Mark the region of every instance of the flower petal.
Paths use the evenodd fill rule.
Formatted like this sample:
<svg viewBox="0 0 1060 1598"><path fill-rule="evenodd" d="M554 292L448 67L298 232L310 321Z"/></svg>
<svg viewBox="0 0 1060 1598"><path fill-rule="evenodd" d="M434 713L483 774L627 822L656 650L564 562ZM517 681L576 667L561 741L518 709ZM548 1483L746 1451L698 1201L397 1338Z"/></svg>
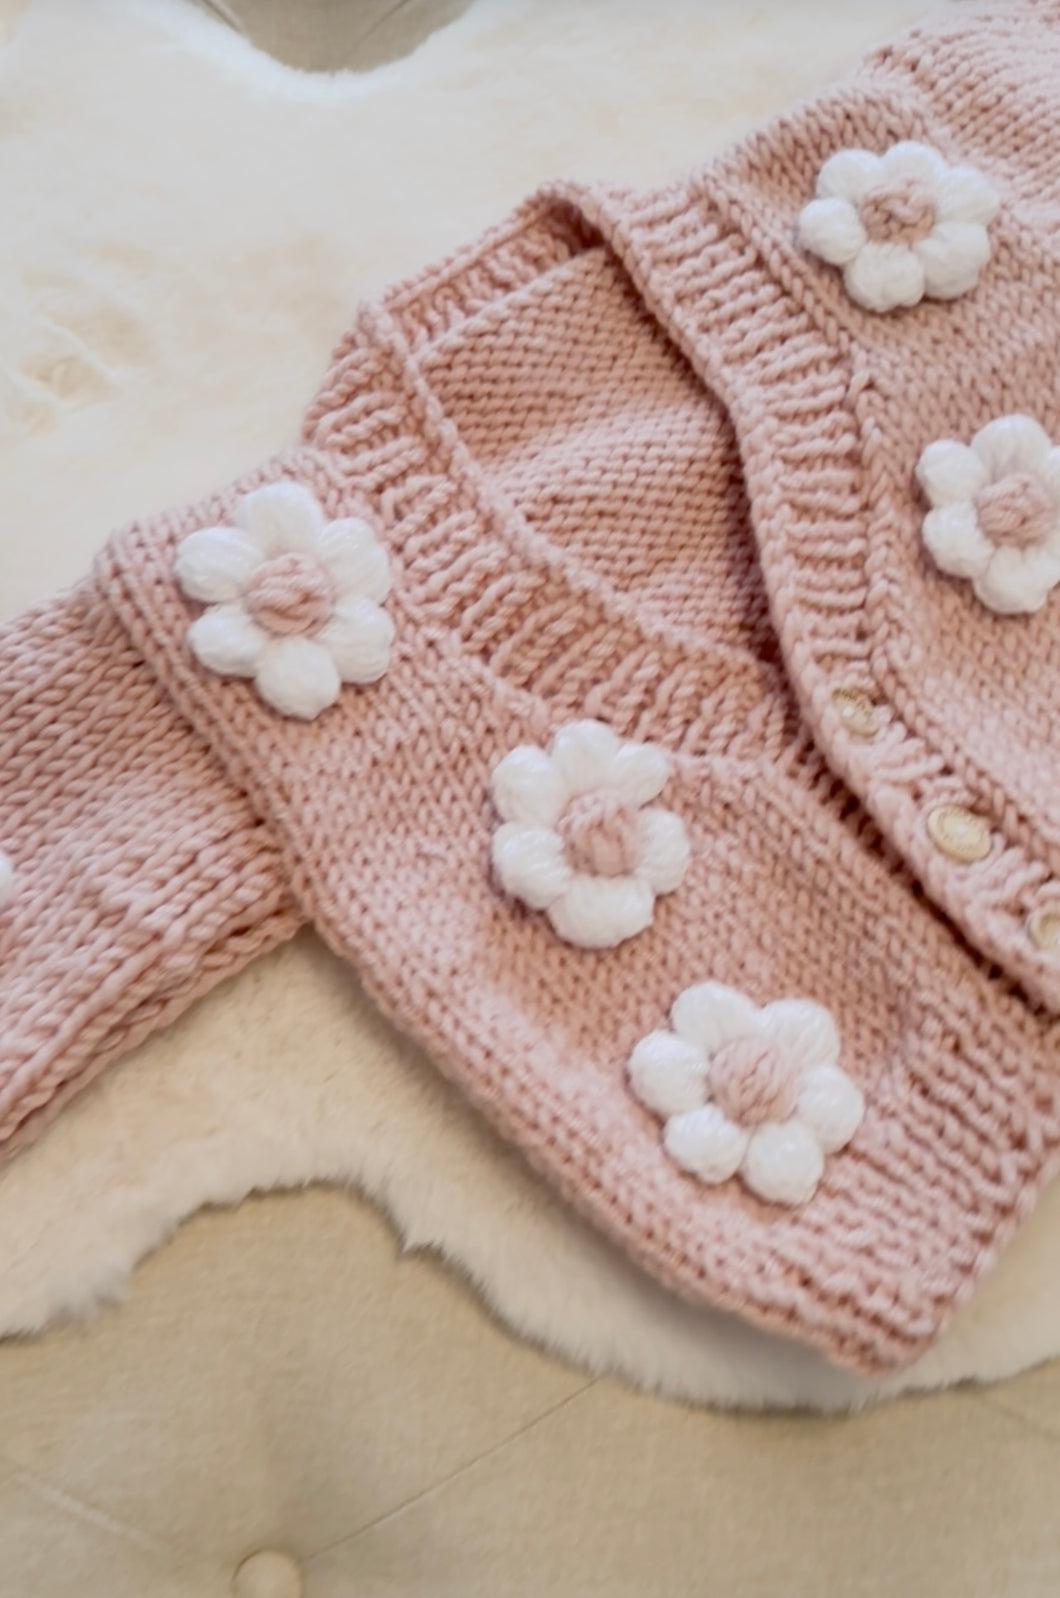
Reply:
<svg viewBox="0 0 1060 1598"><path fill-rule="evenodd" d="M801 1086L797 1106L797 1115L812 1131L821 1147L827 1153L836 1152L850 1142L864 1117L865 1103L861 1090L846 1072L834 1066L821 1066L810 1072Z"/></svg>
<svg viewBox="0 0 1060 1598"><path fill-rule="evenodd" d="M653 806L639 812L637 822L641 837L641 851L636 872L650 887L656 895L674 891L684 878L690 860L690 845L684 822L679 816L661 807Z"/></svg>
<svg viewBox="0 0 1060 1598"><path fill-rule="evenodd" d="M611 728L596 720L583 720L563 727L554 737L551 748L551 757L564 779L569 797L575 797L610 783L615 759L620 747L619 740Z"/></svg>
<svg viewBox="0 0 1060 1598"><path fill-rule="evenodd" d="M1000 614L1022 614L1035 612L1041 608L1051 590L1060 580L1060 556L1046 545L1027 549L1003 547L995 552L985 572L974 580L974 592L983 604Z"/></svg>
<svg viewBox="0 0 1060 1598"><path fill-rule="evenodd" d="M909 247L901 243L869 241L844 269L844 282L849 295L860 305L877 312L885 312L900 306L910 306L919 302L924 292L924 272L917 257Z"/></svg>
<svg viewBox="0 0 1060 1598"><path fill-rule="evenodd" d="M613 947L644 930L652 920L654 896L648 885L632 876L607 878L574 873L570 886L548 909L549 920L559 936L580 947L601 949Z"/></svg>
<svg viewBox="0 0 1060 1598"><path fill-rule="evenodd" d="M206 611L189 626L186 636L188 645L201 664L221 675L254 677L270 636L250 619L241 604L234 603L214 607Z"/></svg>
<svg viewBox="0 0 1060 1598"><path fill-rule="evenodd" d="M816 185L817 195L822 198L837 198L857 204L870 186L879 180L881 172L881 157L864 149L850 148L838 151L823 164L819 172Z"/></svg>
<svg viewBox="0 0 1060 1598"><path fill-rule="evenodd" d="M675 1164L705 1183L715 1185L730 1179L739 1169L748 1149L749 1134L729 1120L716 1103L709 1103L701 1108L674 1117L667 1122L663 1137L664 1147Z"/></svg>
<svg viewBox="0 0 1060 1598"><path fill-rule="evenodd" d="M837 1065L841 1041L833 1016L827 1008L811 1000L794 998L778 1000L764 1006L759 1015L759 1024L765 1034L797 1071L807 1072L819 1067Z"/></svg>
<svg viewBox="0 0 1060 1598"><path fill-rule="evenodd" d="M568 889L574 873L566 858L561 838L551 829L511 822L503 825L494 833L491 848L492 860L498 879L505 891L537 910L544 910Z"/></svg>
<svg viewBox="0 0 1060 1598"><path fill-rule="evenodd" d="M797 1117L782 1123L763 1123L753 1131L741 1168L742 1177L748 1188L765 1201L791 1206L803 1204L813 1196L824 1170L824 1157L814 1132Z"/></svg>
<svg viewBox="0 0 1060 1598"><path fill-rule="evenodd" d="M910 246L923 268L925 292L933 298L945 300L956 298L973 288L990 255L990 243L985 229L980 224L952 220L938 222L926 237Z"/></svg>
<svg viewBox="0 0 1060 1598"><path fill-rule="evenodd" d="M903 183L910 180L924 182L934 190L945 178L950 169L943 157L933 148L919 141L903 140L890 147L881 158L881 177L889 183Z"/></svg>
<svg viewBox="0 0 1060 1598"><path fill-rule="evenodd" d="M1033 417L1021 414L1011 414L994 419L979 430L972 439L971 446L987 468L991 480L995 482L1011 474L1024 473L1036 475L1046 463L1051 447L1051 441L1044 429Z"/></svg>
<svg viewBox="0 0 1060 1598"><path fill-rule="evenodd" d="M338 671L328 651L315 640L301 636L269 638L254 681L261 697L281 714L311 721L338 699L341 685Z"/></svg>
<svg viewBox="0 0 1060 1598"><path fill-rule="evenodd" d="M549 756L537 746L524 745L513 750L498 763L491 776L491 793L494 804L502 820L531 825L550 827L556 823L567 800L566 784Z"/></svg>
<svg viewBox="0 0 1060 1598"><path fill-rule="evenodd" d="M345 518L328 523L321 531L318 542L318 559L332 580L339 600L362 596L380 605L389 594L391 586L390 565L387 552L370 525L361 518Z"/></svg>
<svg viewBox="0 0 1060 1598"><path fill-rule="evenodd" d="M360 685L367 685L378 681L385 673L389 665L395 627L388 614L369 598L351 598L336 606L331 619L315 636L316 641L328 651L343 682Z"/></svg>
<svg viewBox="0 0 1060 1598"><path fill-rule="evenodd" d="M282 481L266 485L243 496L236 509L235 520L267 559L288 552L316 553L320 534L324 525L323 512L314 495L300 483Z"/></svg>
<svg viewBox="0 0 1060 1598"><path fill-rule="evenodd" d="M817 198L804 206L798 217L798 238L803 247L832 265L847 265L867 241L867 234L855 207L846 198Z"/></svg>
<svg viewBox="0 0 1060 1598"><path fill-rule="evenodd" d="M663 790L671 774L671 759L664 750L653 744L624 743L619 746L610 761L608 782L631 805L644 805L656 798Z"/></svg>
<svg viewBox="0 0 1060 1598"><path fill-rule="evenodd" d="M952 440L939 440L928 445L921 454L916 469L917 479L933 507L940 508L963 501L970 503L988 481L987 470L979 456L968 446Z"/></svg>
<svg viewBox="0 0 1060 1598"><path fill-rule="evenodd" d="M260 552L247 536L233 527L217 526L199 530L185 537L177 547L174 564L175 575L185 594L194 599L214 603L235 600L243 591L262 559Z"/></svg>
<svg viewBox="0 0 1060 1598"><path fill-rule="evenodd" d="M1055 510L1060 514L1060 448L1054 446L1048 452L1039 470L1040 479L1050 499Z"/></svg>
<svg viewBox="0 0 1060 1598"><path fill-rule="evenodd" d="M956 503L928 513L922 524L923 543L942 572L964 578L976 578L985 573L996 550L980 529L974 506L970 503Z"/></svg>
<svg viewBox="0 0 1060 1598"><path fill-rule="evenodd" d="M1000 205L999 195L991 183L977 170L968 166L959 166L948 169L935 185L935 197L938 214L941 220L986 224L996 215Z"/></svg>
<svg viewBox="0 0 1060 1598"><path fill-rule="evenodd" d="M671 1010L671 1024L680 1037L702 1051L708 1058L726 1042L749 1035L757 1035L759 1010L745 994L717 982L705 982L685 989L675 1000Z"/></svg>
<svg viewBox="0 0 1060 1598"><path fill-rule="evenodd" d="M633 1052L627 1068L631 1088L638 1099L661 1118L665 1120L703 1106L707 1099L707 1063L702 1054L669 1031L657 1031L640 1040Z"/></svg>

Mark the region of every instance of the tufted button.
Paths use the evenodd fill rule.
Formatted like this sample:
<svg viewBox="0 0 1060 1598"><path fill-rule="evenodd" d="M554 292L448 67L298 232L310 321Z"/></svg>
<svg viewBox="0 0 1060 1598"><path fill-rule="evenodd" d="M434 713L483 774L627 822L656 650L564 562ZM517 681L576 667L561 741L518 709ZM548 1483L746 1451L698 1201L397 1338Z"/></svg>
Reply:
<svg viewBox="0 0 1060 1598"><path fill-rule="evenodd" d="M833 689L831 697L844 727L855 736L868 739L874 736L878 730L879 724L877 708L867 693L857 687L841 686Z"/></svg>
<svg viewBox="0 0 1060 1598"><path fill-rule="evenodd" d="M1060 953L1060 901L1041 906L1031 913L1027 921L1027 931L1031 939L1038 948L1047 953Z"/></svg>
<svg viewBox="0 0 1060 1598"><path fill-rule="evenodd" d="M931 811L927 819L927 830L935 846L950 858L961 863L973 863L984 859L990 850L990 829L985 819L964 807L954 804L943 804Z"/></svg>
<svg viewBox="0 0 1060 1598"><path fill-rule="evenodd" d="M238 1567L232 1579L231 1588L233 1598L302 1598L303 1584L299 1566L290 1556L276 1550L262 1550L250 1556Z"/></svg>

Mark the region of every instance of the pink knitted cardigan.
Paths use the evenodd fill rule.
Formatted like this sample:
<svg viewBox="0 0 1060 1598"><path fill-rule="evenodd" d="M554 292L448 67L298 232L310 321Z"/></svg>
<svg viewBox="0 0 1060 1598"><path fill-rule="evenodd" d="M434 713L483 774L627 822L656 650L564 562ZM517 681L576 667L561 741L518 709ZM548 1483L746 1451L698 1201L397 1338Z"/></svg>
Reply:
<svg viewBox="0 0 1060 1598"><path fill-rule="evenodd" d="M301 444L211 500L117 534L84 584L0 630L0 843L14 865L13 895L0 916L0 1133L12 1149L115 1056L256 954L310 920L441 1068L572 1202L664 1283L874 1373L908 1362L945 1326L1055 1169L1060 1131L1060 759L1052 732L1060 702L1060 589L1017 614L983 600L990 581L932 543L926 515L986 424L1015 414L1060 441L1055 349L1060 335L1060 3L1026 1L921 30L872 56L856 75L676 186L646 194L553 187L465 251L359 311L308 414ZM328 709L282 714L246 664L218 672L190 644L212 576L189 577L188 536L274 505L280 522L313 502L252 493L284 481L308 489L366 583L361 615L386 610L372 665L343 656L345 685ZM988 254L945 293L875 310L852 257L865 240L889 242L888 273L938 215L921 180L818 213L832 227L862 208L841 271L805 209L831 156L914 141L994 187ZM637 928L607 944L583 904L551 898L520 856L529 825L540 871L618 880L658 844ZM1049 499L1030 469L1002 461L960 525L1024 553L1048 522ZM280 637L321 625L303 556L279 548L253 614ZM781 1058L793 1039L835 1094L816 1111ZM798 1114L820 1134L815 1179L796 1193L785 1160L810 1158ZM619 739L637 747L602 798L577 763L619 771ZM389 556L389 595L358 522L363 517ZM568 786L539 807L560 766ZM934 473L924 449L948 440Z"/></svg>

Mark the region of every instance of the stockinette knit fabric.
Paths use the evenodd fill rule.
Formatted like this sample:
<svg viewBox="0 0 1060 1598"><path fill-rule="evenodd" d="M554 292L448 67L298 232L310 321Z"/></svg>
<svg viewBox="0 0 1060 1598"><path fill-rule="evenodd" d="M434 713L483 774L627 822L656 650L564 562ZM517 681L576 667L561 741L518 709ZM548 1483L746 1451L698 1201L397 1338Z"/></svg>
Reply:
<svg viewBox="0 0 1060 1598"><path fill-rule="evenodd" d="M82 587L0 632L0 844L13 862L12 898L0 915L0 1129L13 1147L113 1055L305 919L355 967L380 1003L573 1203L665 1284L876 1373L912 1360L945 1325L1053 1173L1060 1136L1060 772L1051 732L1060 693L1060 591L1049 594L1060 404L1052 370L1060 272L1060 4L1024 3L918 31L687 181L648 195L561 185L540 193L477 243L360 311L308 413L301 444L207 502L118 533Z"/></svg>

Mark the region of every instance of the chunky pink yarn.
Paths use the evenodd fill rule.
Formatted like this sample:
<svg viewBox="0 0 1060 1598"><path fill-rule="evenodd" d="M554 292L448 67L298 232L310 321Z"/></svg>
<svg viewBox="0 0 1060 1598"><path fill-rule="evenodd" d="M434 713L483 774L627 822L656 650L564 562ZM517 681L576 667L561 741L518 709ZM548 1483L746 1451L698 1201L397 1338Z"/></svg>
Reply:
<svg viewBox="0 0 1060 1598"><path fill-rule="evenodd" d="M68 595L30 611L0 631L0 834L16 870L12 901L0 915L0 1137L6 1152L12 1152L104 1067L255 956L292 935L300 923L273 838L193 729L162 696L96 582L90 578Z"/></svg>
<svg viewBox="0 0 1060 1598"><path fill-rule="evenodd" d="M1060 402L1052 372L1058 281L1060 4L1029 0L1009 11L923 30L870 58L857 77L776 123L691 180L647 196L563 186L539 195L481 241L360 312L308 414L302 446L254 476L307 484L333 519L367 510L380 525L395 571L391 669L308 724L276 715L247 683L203 671L185 645L195 607L173 577L179 538L227 518L247 484L114 538L86 588L0 633L6 698L0 713L0 841L19 869L19 895L0 919L2 1128L9 1136L188 998L305 917L362 973L381 1003L576 1206L680 1294L726 1307L869 1372L909 1361L938 1333L1034 1201L1060 1146L1060 955L1027 930L1060 899L1057 744L1060 597L1033 616L1001 618L930 566L920 540L919 452L936 438L966 439L993 416L1028 410L1060 440ZM733 1182L708 1188L678 1170L625 1080L625 1062L685 988L709 977L763 1002L798 995L828 1006L868 1110L806 1204L780 1209ZM490 774L503 756L584 716L672 752L665 802L687 825L692 861L679 890L658 899L650 928L612 951L576 950L500 892L490 870ZM824 160L844 146L879 150L913 137L990 176L1003 197L990 260L973 292L879 317L853 303L836 271L799 249L795 222ZM566 821L566 846L617 872L633 847L623 816L596 811ZM927 822L942 804L962 806L985 825L990 847L974 862L946 856ZM778 1067L734 1057L730 1093L751 1113L786 1098ZM313 597L287 568L266 602L305 608ZM871 711L859 729L842 711L852 696ZM988 507L997 519L1031 515L1023 502Z"/></svg>

